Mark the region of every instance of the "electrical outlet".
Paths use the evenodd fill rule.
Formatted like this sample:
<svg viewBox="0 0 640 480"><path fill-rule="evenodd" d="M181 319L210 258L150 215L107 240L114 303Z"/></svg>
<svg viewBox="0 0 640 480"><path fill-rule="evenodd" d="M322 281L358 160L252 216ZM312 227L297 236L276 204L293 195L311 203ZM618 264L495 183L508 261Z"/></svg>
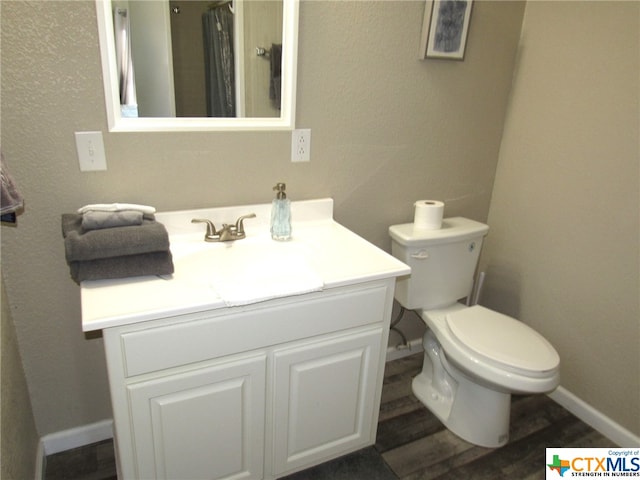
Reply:
<svg viewBox="0 0 640 480"><path fill-rule="evenodd" d="M79 162L80 170L84 172L87 171L102 171L107 170L106 160L105 156L102 132L99 131L95 132L75 132L76 145Z"/></svg>
<svg viewBox="0 0 640 480"><path fill-rule="evenodd" d="M311 135L311 129L295 129L292 133L292 139L291 162L310 162Z"/></svg>

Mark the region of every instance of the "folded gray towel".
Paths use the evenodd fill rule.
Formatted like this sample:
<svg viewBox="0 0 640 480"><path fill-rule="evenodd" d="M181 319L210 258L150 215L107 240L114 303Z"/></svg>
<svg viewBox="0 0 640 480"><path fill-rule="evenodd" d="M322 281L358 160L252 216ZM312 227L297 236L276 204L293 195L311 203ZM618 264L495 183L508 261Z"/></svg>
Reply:
<svg viewBox="0 0 640 480"><path fill-rule="evenodd" d="M117 212L91 211L82 214L82 227L85 231L124 226L142 225L143 219L154 220L154 215L150 214L144 214L140 211L134 210L126 210Z"/></svg>
<svg viewBox="0 0 640 480"><path fill-rule="evenodd" d="M67 262L127 256L155 252L167 252L170 248L168 234L163 224L154 221L144 219L141 225L118 227L87 231L82 228L82 216L77 214L62 214L62 231L64 239L65 251Z"/></svg>
<svg viewBox="0 0 640 480"><path fill-rule="evenodd" d="M142 254L108 258L96 259L84 261L75 261L69 262L71 277L78 283L87 280L92 280L113 279L152 275L168 275L174 273L171 251L164 252L154 252Z"/></svg>

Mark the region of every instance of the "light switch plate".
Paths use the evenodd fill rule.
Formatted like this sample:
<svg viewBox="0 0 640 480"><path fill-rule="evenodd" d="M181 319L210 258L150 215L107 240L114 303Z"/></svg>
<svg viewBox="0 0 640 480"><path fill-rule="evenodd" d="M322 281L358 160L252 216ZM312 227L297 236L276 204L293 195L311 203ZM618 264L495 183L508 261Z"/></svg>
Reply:
<svg viewBox="0 0 640 480"><path fill-rule="evenodd" d="M84 172L89 171L105 171L107 169L102 132L98 131L90 132L75 132L76 145L79 162L80 170Z"/></svg>

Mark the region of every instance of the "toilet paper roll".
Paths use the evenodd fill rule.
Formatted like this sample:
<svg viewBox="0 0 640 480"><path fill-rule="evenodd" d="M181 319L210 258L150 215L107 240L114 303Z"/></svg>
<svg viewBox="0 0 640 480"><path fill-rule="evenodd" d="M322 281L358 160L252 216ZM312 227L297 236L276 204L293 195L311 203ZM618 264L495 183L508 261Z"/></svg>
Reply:
<svg viewBox="0 0 640 480"><path fill-rule="evenodd" d="M436 230L441 228L444 209L444 202L433 200L419 200L414 203L415 210L414 217L414 228L424 230Z"/></svg>

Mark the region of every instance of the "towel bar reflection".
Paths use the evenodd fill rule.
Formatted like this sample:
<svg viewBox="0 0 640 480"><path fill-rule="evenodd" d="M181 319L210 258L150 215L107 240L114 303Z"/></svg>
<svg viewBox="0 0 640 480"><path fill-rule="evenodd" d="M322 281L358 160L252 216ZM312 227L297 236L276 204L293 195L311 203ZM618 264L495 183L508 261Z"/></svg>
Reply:
<svg viewBox="0 0 640 480"><path fill-rule="evenodd" d="M256 47L256 55L259 56L267 58L270 58L271 54L271 50L270 49L266 49L262 47Z"/></svg>

